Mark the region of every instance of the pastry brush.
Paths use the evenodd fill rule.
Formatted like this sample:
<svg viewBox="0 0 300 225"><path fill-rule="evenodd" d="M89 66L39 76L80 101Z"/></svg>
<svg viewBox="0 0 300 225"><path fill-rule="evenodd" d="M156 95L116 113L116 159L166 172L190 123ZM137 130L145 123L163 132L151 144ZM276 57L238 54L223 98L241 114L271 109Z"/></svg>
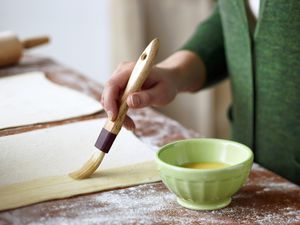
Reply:
<svg viewBox="0 0 300 225"><path fill-rule="evenodd" d="M156 55L158 51L159 45L159 40L156 38L148 45L139 58L131 74L123 94L120 100L120 105L118 114L117 118L113 121L108 118L96 142L95 147L97 148L89 160L78 170L69 174L72 178L77 179L82 179L87 178L92 175L101 163L106 153L108 153L114 141L122 127L122 125L128 110L128 106L126 102L128 95L139 90L148 76L150 72Z"/></svg>

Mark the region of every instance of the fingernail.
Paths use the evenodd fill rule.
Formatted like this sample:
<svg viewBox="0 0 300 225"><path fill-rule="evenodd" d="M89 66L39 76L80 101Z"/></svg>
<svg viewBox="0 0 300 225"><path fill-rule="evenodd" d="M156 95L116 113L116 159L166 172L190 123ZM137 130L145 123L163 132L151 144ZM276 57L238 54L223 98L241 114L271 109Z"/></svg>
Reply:
<svg viewBox="0 0 300 225"><path fill-rule="evenodd" d="M133 106L139 106L141 104L141 100L140 99L137 95L133 95L132 98L132 102Z"/></svg>
<svg viewBox="0 0 300 225"><path fill-rule="evenodd" d="M113 117L113 115L112 111L107 111L107 112L108 117L111 121Z"/></svg>

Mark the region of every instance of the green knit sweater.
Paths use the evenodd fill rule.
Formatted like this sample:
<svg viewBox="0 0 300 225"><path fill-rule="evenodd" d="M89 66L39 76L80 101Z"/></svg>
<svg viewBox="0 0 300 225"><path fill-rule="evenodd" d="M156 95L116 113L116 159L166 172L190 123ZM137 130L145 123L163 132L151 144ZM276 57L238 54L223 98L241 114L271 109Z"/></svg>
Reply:
<svg viewBox="0 0 300 225"><path fill-rule="evenodd" d="M296 183L300 184L300 0L262 0L258 19L253 36L249 31L244 0L219 0L213 14L203 23L199 25L195 33L183 48L194 52L199 55L205 64L207 73L207 87L229 76L233 96L232 113L232 138L251 147L254 152L256 162L272 170Z"/></svg>

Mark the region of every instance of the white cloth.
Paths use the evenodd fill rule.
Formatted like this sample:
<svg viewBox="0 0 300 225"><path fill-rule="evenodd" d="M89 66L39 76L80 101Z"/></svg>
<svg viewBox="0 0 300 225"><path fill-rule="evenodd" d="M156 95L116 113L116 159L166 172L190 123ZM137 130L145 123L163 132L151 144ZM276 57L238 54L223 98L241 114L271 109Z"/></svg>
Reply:
<svg viewBox="0 0 300 225"><path fill-rule="evenodd" d="M256 20L258 18L259 14L260 0L248 0L248 4L250 9L250 11Z"/></svg>

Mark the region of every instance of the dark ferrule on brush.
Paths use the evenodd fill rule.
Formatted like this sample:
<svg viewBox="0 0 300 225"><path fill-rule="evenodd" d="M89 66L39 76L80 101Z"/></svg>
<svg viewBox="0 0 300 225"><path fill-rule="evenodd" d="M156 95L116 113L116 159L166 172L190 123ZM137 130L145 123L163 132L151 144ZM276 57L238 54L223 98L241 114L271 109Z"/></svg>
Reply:
<svg viewBox="0 0 300 225"><path fill-rule="evenodd" d="M102 129L95 144L95 148L96 146L97 148L105 153L108 153L117 135L113 133L108 131L104 128L102 128Z"/></svg>

